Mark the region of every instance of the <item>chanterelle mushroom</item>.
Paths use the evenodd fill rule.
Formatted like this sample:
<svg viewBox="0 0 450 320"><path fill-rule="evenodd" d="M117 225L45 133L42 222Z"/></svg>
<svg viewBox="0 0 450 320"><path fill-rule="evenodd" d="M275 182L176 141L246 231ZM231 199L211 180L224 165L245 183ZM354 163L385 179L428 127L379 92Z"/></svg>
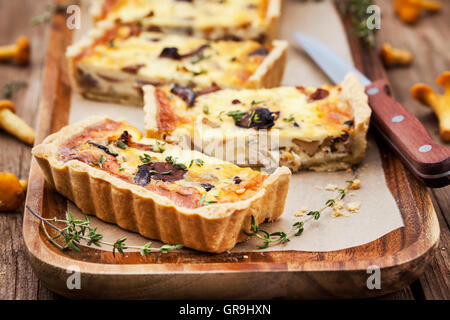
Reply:
<svg viewBox="0 0 450 320"><path fill-rule="evenodd" d="M22 203L25 197L25 193L27 186L27 181L23 180L19 180L14 174L5 172L0 172L0 212L10 211L14 211L18 209Z"/></svg>
<svg viewBox="0 0 450 320"><path fill-rule="evenodd" d="M30 43L27 37L22 36L17 39L15 44L3 46L0 46L0 61L10 61L14 60L17 64L21 65L25 65L29 63L31 55L31 48Z"/></svg>
<svg viewBox="0 0 450 320"><path fill-rule="evenodd" d="M399 17L406 23L412 23L416 22L419 18L423 10L434 12L441 10L441 3L435 0L396 0L392 3L394 3L394 10Z"/></svg>
<svg viewBox="0 0 450 320"><path fill-rule="evenodd" d="M417 100L433 109L436 115L439 120L440 131L441 137L444 141L450 141L450 71L444 71L436 81L437 84L442 86L445 90L443 95L436 93L432 88L427 85L422 83L414 85L411 90L412 96Z"/></svg>
<svg viewBox="0 0 450 320"><path fill-rule="evenodd" d="M6 131L15 136L22 141L30 145L33 145L35 136L35 131L26 123L20 118L14 114L15 110L15 106L11 101L7 100L0 100L0 128Z"/></svg>
<svg viewBox="0 0 450 320"><path fill-rule="evenodd" d="M412 55L409 51L395 48L389 43L384 43L381 48L380 54L384 63L387 68L395 66L406 66L410 65L413 59Z"/></svg>

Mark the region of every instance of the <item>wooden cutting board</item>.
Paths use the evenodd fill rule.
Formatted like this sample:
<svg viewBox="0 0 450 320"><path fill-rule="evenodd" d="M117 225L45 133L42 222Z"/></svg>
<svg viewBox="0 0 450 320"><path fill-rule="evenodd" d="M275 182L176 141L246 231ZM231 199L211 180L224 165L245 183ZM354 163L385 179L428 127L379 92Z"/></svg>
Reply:
<svg viewBox="0 0 450 320"><path fill-rule="evenodd" d="M426 188L414 179L397 158L380 142L380 147L387 184L399 206L405 225L370 243L349 249L325 252L286 251L229 253L214 255L191 251L165 254L154 264L154 254L144 259L138 252L128 252L123 256L113 257L111 252L84 247L81 253L71 251L61 252L50 243L40 227L39 221L25 211L23 233L30 260L34 270L50 289L64 296L75 298L118 298L122 299L143 298L161 299L230 298L249 299L290 298L344 298L378 296L397 290L409 284L423 272L439 239L439 227L436 215ZM40 142L48 135L68 124L71 92L64 53L66 48L72 41L72 32L65 27L65 16L57 13L52 21L45 68L43 93L39 114L39 123L36 141ZM26 204L45 217L61 216L66 210L66 200L54 191L45 183L37 163L32 161ZM364 47L358 39L349 36L349 41L356 66L373 80L386 77L376 53ZM377 265L381 271L381 290L368 290L366 283L368 276L367 267ZM66 283L69 276L67 270L72 266L78 267L81 274L81 290L68 290ZM346 30L350 29L349 19L343 19Z"/></svg>

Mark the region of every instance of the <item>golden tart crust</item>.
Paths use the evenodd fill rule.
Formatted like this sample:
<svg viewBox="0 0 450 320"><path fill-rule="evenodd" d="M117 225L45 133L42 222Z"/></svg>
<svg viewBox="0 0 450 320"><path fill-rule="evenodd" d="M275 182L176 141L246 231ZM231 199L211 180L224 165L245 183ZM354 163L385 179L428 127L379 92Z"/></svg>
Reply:
<svg viewBox="0 0 450 320"><path fill-rule="evenodd" d="M272 39L276 36L281 9L282 0L237 0L215 1L141 0L93 0L90 11L95 21L104 20L126 22L139 21L146 28L165 33L177 33L215 40L221 39L254 40L264 41Z"/></svg>
<svg viewBox="0 0 450 320"><path fill-rule="evenodd" d="M146 84L163 85L170 83L185 87L190 87L199 92L213 88L250 88L273 87L279 85L282 80L286 58L287 42L283 40L275 40L270 43L262 44L252 40L242 41L210 41L200 38L145 31L138 25L117 25L110 21L103 21L90 31L78 42L69 47L66 53L69 63L69 73L73 87L81 94L90 99L141 105L142 101L142 86Z"/></svg>
<svg viewBox="0 0 450 320"><path fill-rule="evenodd" d="M258 223L275 220L282 214L289 184L290 174L289 169L282 167L266 177L261 186L252 196L244 200L221 203L189 208L178 205L169 198L118 177L96 166L77 160L62 161L60 149L73 139L94 126L111 120L103 118L93 117L77 124L70 125L49 136L40 144L34 147L32 152L42 170L47 181L60 193L70 200L86 214L94 215L104 221L117 224L121 228L139 233L148 238L160 240L165 243L180 244L201 251L220 253L231 249L240 241L246 238L242 231L249 229L252 215ZM128 129L136 136L138 131L127 124ZM216 159L211 159L219 163L218 166L226 165ZM178 148L175 146L167 146L167 148ZM206 162L208 157L202 155ZM194 152L196 156L202 154Z"/></svg>
<svg viewBox="0 0 450 320"><path fill-rule="evenodd" d="M269 89L243 90L226 89L196 96L189 106L185 98L171 87L162 87L144 86L144 107L146 136L163 138L170 143L179 144L186 148L185 141L191 141L196 148L212 156L221 157L213 152L217 150L229 150L228 141L235 145L235 155L226 154L228 162L238 158L238 154L246 154L245 165L254 165L246 152L255 142L265 139L270 142L265 150L257 150L261 156L256 165L272 161L288 167L294 172L304 169L323 171L342 170L360 162L364 156L366 148L366 136L369 126L371 110L363 87L354 74L349 74L342 83L336 86L324 85L320 87L281 87ZM267 123L245 123L237 118L250 119L255 114L261 118L265 115ZM235 140L245 142L236 145Z"/></svg>

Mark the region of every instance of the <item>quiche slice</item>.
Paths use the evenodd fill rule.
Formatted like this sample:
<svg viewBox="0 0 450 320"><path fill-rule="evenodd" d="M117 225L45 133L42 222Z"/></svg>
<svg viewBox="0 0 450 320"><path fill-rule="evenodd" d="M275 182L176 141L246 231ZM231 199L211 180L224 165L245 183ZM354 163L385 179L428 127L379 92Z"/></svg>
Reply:
<svg viewBox="0 0 450 320"><path fill-rule="evenodd" d="M156 88L152 86L144 86L146 135L150 137L156 137L187 148L192 146L206 153L241 165L268 166L288 166L293 172L303 169L310 169L318 171L331 171L349 168L363 159L366 147L366 138L371 112L364 89L355 75L349 74L341 84L336 86L324 85L320 87L282 87L270 89L244 90L234 90L226 89L203 95L188 94L175 87L168 86ZM195 99L186 99L192 95Z"/></svg>
<svg viewBox="0 0 450 320"><path fill-rule="evenodd" d="M172 84L193 89L198 94L225 88L248 88L271 87L279 85L283 75L286 54L287 42L279 40L263 45L255 41L213 41L192 37L177 35L167 35L146 30L139 24L124 24L120 25L105 21L92 30L81 40L68 48L69 72L74 87L85 97L100 100L142 105L142 96L141 87L146 84L157 85Z"/></svg>
<svg viewBox="0 0 450 320"><path fill-rule="evenodd" d="M95 20L106 20L115 21L120 23L139 22L147 30L158 31L166 33L176 33L217 40L222 39L244 40L255 39L262 41L271 39L276 35L278 22L280 14L281 0L94 0L90 11Z"/></svg>
<svg viewBox="0 0 450 320"><path fill-rule="evenodd" d="M252 215L257 223L276 220L282 213L288 189L290 174L289 168L279 168L271 174L240 167L205 155L196 151L184 150L155 139L142 138L140 131L124 122L95 117L76 124L70 125L51 135L31 150L48 182L60 193L75 203L84 213L94 215L107 222L114 223L127 230L137 232L146 237L169 243L181 244L197 250L217 253L229 250L246 237L242 231L249 230Z"/></svg>

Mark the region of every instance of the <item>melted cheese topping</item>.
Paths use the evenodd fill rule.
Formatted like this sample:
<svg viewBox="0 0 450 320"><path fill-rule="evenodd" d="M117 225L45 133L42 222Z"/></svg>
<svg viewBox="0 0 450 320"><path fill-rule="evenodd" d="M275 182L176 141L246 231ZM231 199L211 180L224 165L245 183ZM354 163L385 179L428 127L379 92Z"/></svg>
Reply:
<svg viewBox="0 0 450 320"><path fill-rule="evenodd" d="M268 0L194 0L190 1L170 0L105 0L102 14L99 18L115 21L119 19L122 22L131 22L140 21L144 26L153 25L164 27L183 27L203 29L221 27L248 27L249 25L262 26L266 15Z"/></svg>
<svg viewBox="0 0 450 320"><path fill-rule="evenodd" d="M197 151L185 150L155 139L141 138L140 132L135 128L128 125L110 120L105 120L105 125L86 128L84 132L74 137L60 148L60 159L64 161L79 160L133 184L139 166L146 164L159 162L164 163L168 162L177 167L186 171L181 179L170 182L151 178L147 184L142 186L161 195L167 196L179 205L193 208L217 203L232 202L248 199L259 190L268 174L247 168L241 168L233 164L209 157ZM130 148L116 142L125 129L131 136ZM240 177L238 184L235 177ZM205 184L209 184L209 188L205 188ZM167 171L167 178L171 174ZM180 193L184 197L177 197ZM138 147L132 144L139 143ZM107 148L107 153L103 148Z"/></svg>
<svg viewBox="0 0 450 320"><path fill-rule="evenodd" d="M235 119L226 113L233 112L247 112L256 108L266 108L279 115L271 130L278 129L280 141L280 147L290 146L295 138L306 142L317 141L322 141L327 138L339 137L346 132L351 132L353 125L353 110L347 101L343 100L340 94L341 88L326 85L321 88L328 92L328 96L324 98L315 100L311 98L317 88L312 87L308 88L282 87L270 89L246 90L237 90L225 89L210 94L197 96L194 107L187 108L183 100L169 92L170 88L164 88L166 94L174 96L171 100L171 109L178 114L184 115L186 122L177 127L172 134L187 130L194 133L194 125L196 131L200 130L202 135L209 138L215 135L222 135L227 138L236 137L244 137L257 130L253 128L243 128L236 126Z"/></svg>
<svg viewBox="0 0 450 320"><path fill-rule="evenodd" d="M77 64L90 72L97 72L98 77L107 76L112 81L119 82L129 80L130 74L134 74L140 79L158 83L176 83L182 86L196 86L202 88L208 88L214 86L235 88L245 86L246 81L252 76L267 56L263 54L250 54L257 50L262 50L268 54L273 47L269 45L263 46L255 41L209 41L198 38L175 35L165 35L154 32L140 32L139 26L120 26L105 33L102 38L98 39L92 47L87 48L76 57ZM196 54L178 60L159 56L165 48L176 48L179 55L186 55L194 52L204 45L208 46ZM130 72L126 69L135 69Z"/></svg>

